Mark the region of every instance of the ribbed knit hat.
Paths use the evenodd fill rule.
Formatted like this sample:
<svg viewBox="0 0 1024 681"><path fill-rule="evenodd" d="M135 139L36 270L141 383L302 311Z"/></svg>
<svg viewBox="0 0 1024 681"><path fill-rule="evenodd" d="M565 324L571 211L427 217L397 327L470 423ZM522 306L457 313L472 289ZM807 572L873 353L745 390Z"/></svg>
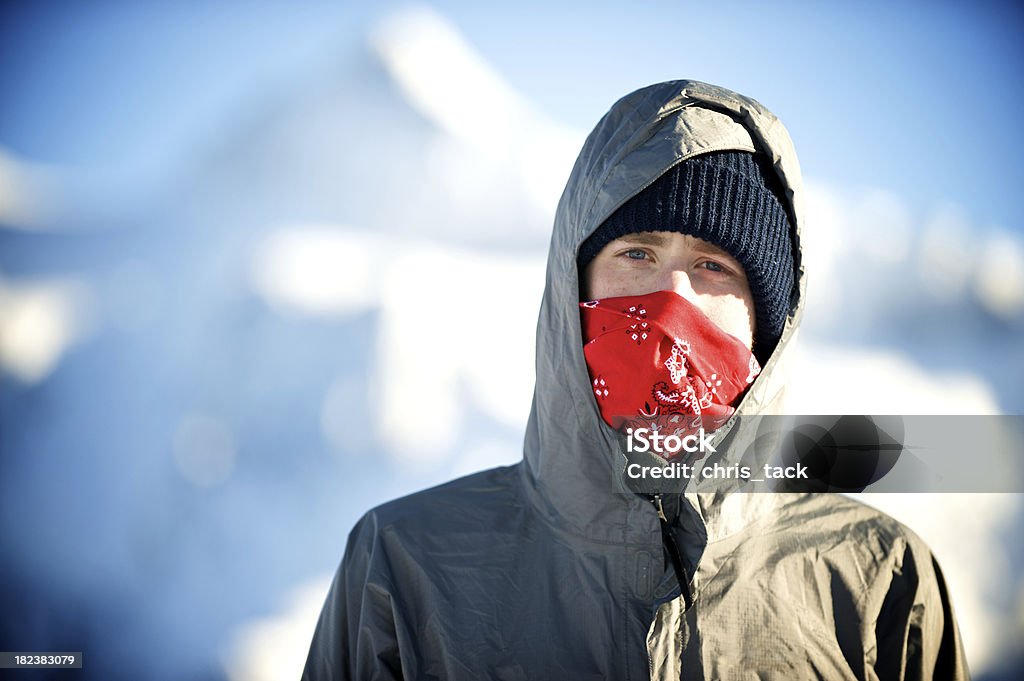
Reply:
<svg viewBox="0 0 1024 681"><path fill-rule="evenodd" d="M754 354L763 365L776 346L795 299L794 285L795 275L791 228L779 179L767 158L762 155L741 151L703 153L674 166L613 213L580 247L577 262L580 273L608 243L627 234L648 231L678 232L703 239L725 250L744 268L755 304Z"/></svg>

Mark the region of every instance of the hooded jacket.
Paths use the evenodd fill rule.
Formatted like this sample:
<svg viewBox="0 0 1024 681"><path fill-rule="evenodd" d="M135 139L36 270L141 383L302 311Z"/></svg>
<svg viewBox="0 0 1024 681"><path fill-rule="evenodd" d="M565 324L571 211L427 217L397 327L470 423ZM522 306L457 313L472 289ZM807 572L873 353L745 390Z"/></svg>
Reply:
<svg viewBox="0 0 1024 681"><path fill-rule="evenodd" d="M303 679L499 679L507 681L570 679L962 679L968 676L957 627L940 569L925 543L898 522L849 498L828 494L779 494L690 487L666 498L667 513L686 571L683 585L667 556L658 512L649 498L622 487L624 458L615 432L602 421L592 393L582 347L576 257L580 244L622 204L675 164L704 152L734 149L767 154L785 186L797 245L803 220L800 172L790 138L779 121L757 101L693 80L652 85L624 97L603 117L584 144L557 209L537 333L536 386L521 463L477 473L369 510L353 529L313 637ZM799 264L798 297L775 351L737 409L737 415L781 413L787 362L803 305L805 276Z"/></svg>

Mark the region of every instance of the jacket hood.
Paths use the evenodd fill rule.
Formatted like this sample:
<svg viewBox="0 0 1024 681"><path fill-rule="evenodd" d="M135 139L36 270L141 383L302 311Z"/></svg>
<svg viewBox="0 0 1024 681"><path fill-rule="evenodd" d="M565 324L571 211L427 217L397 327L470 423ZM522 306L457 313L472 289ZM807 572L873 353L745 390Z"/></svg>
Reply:
<svg viewBox="0 0 1024 681"><path fill-rule="evenodd" d="M657 524L650 503L622 486L622 472L626 463L617 434L601 418L591 387L583 351L579 312L579 280L576 262L579 247L614 211L674 165L702 153L727 150L758 152L770 158L785 190L796 252L798 301L785 326L776 349L738 407L735 417L718 432L717 441L737 422L736 416L781 413L788 359L805 297L805 280L800 247L803 192L799 167L791 139L780 121L757 101L706 83L681 80L650 85L621 98L599 122L584 143L557 208L547 264L546 284L537 329L536 389L526 435L524 475L532 500L552 521L571 532L604 541L631 541L639 515ZM728 494L722 490L704 493L692 481L685 497L703 520L710 540L741 528L775 502L773 494Z"/></svg>

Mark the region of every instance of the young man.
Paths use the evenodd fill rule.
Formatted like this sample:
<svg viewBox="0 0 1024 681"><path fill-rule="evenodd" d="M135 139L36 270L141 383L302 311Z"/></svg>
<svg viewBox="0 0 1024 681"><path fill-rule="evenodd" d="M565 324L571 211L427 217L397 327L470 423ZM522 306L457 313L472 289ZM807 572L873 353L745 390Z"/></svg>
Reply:
<svg viewBox="0 0 1024 681"><path fill-rule="evenodd" d="M704 491L693 480L679 479L674 492L647 495L626 488L621 430L637 419L657 425L734 422L729 417L781 411L787 354L801 314L804 280L800 254L801 182L793 147L781 123L757 102L717 87L678 80L647 87L620 100L590 134L575 165L556 215L537 337L537 385L521 464L479 473L384 505L367 513L354 528L312 642L304 679L959 679L968 677L956 624L940 572L927 547L905 527L872 509L835 495L744 493L744 481ZM731 450L716 453L716 462L727 463Z"/></svg>

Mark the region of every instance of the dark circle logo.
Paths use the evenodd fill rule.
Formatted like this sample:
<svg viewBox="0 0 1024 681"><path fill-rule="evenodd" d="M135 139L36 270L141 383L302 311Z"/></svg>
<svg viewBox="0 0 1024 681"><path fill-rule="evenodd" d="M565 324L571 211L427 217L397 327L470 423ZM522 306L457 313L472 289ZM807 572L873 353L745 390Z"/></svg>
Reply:
<svg viewBox="0 0 1024 681"><path fill-rule="evenodd" d="M784 436L781 443L780 459L785 467L803 466L807 477L783 480L779 491L858 492L881 479L894 467L904 448L903 442L904 432L902 419L897 416L878 416L847 415L837 416L805 417Z"/></svg>

